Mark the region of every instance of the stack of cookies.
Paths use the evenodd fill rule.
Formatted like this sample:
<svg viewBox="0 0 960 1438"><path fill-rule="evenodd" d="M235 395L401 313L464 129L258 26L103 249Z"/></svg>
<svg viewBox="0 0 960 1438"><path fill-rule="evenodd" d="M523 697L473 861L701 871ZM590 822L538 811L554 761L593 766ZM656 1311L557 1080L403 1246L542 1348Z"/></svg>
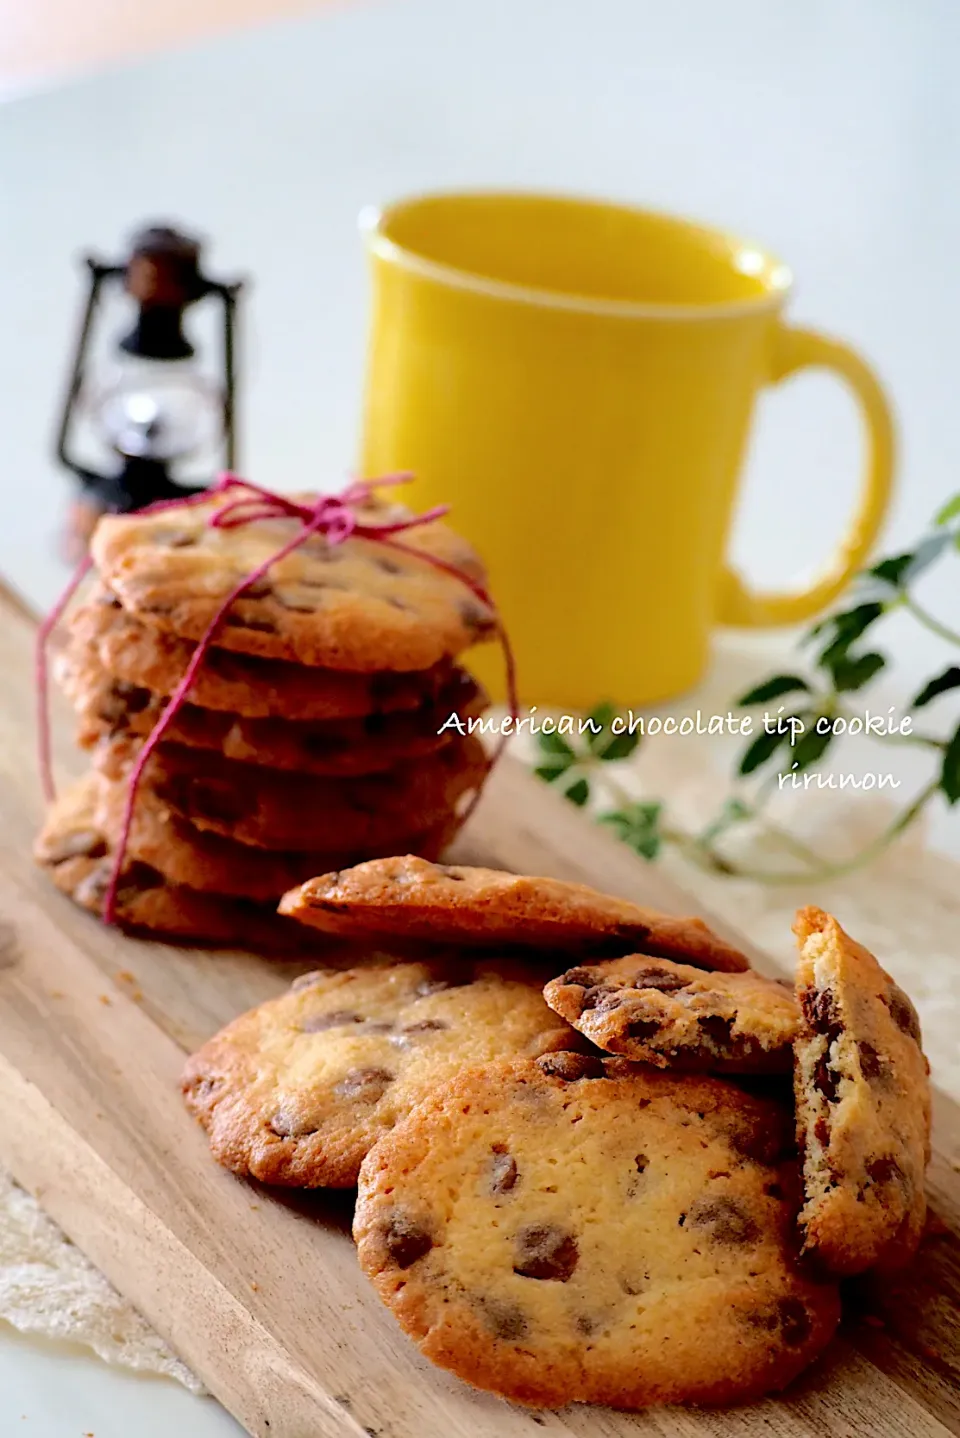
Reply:
<svg viewBox="0 0 960 1438"><path fill-rule="evenodd" d="M280 909L292 920L380 952L348 970L305 973L290 992L238 1018L190 1059L183 1082L187 1104L207 1130L215 1158L234 1171L274 1185L359 1187L354 1231L361 1267L425 1356L476 1385L536 1407L577 1401L635 1408L658 1403L726 1404L781 1390L824 1350L840 1319L840 1277L902 1267L915 1254L924 1224L930 1113L928 1071L913 1005L874 958L819 909L801 909L795 926L800 949L796 989L751 972L746 957L696 919L674 919L576 885L463 867L442 867L408 855L314 878L285 896ZM389 963L382 952L398 946L406 957ZM411 944L434 945L414 960Z"/></svg>
<svg viewBox="0 0 960 1438"><path fill-rule="evenodd" d="M320 871L399 851L435 857L450 839L484 780L489 762L481 742L464 731L486 709L486 696L456 660L468 646L495 633L495 616L473 592L485 577L474 552L442 522L434 521L398 535L405 549L356 535L334 545L320 532L275 564L234 602L139 779L115 911L120 924L172 937L264 947L304 933L275 912L283 892ZM238 584L301 530L297 518L261 518L226 528L211 523L233 493L191 507L102 519L91 542L96 578L71 614L56 671L79 717L78 742L92 753L92 771L51 810L35 851L58 885L84 907L100 911L121 838L133 767L219 609ZM360 519L378 525L407 513L371 498L360 510ZM423 556L432 556L464 576L440 569Z"/></svg>

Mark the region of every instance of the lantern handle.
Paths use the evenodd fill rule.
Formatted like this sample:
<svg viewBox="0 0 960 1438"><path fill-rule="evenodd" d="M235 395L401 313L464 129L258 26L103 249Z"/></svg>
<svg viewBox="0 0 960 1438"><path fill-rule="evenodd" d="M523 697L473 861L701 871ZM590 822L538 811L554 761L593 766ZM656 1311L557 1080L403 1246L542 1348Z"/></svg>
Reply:
<svg viewBox="0 0 960 1438"><path fill-rule="evenodd" d="M91 276L90 288L78 332L71 369L57 433L56 452L58 459L78 477L84 485L90 487L99 483L101 477L72 458L69 452L69 435L74 407L84 381L84 360L88 339L99 303L102 286L107 279L125 273L122 266L103 264L90 255L83 259Z"/></svg>

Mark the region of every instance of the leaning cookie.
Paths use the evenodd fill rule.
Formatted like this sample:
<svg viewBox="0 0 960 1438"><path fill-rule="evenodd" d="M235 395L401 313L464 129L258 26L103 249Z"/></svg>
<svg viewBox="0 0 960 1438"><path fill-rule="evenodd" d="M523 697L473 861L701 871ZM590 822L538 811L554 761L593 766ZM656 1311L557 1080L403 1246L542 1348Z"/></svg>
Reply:
<svg viewBox="0 0 960 1438"><path fill-rule="evenodd" d="M438 1089L369 1152L361 1170L354 1230L360 1264L387 1306L429 1359L477 1386L534 1406L559 1407L575 1400L631 1409L659 1403L723 1404L746 1401L783 1388L822 1351L836 1327L840 1307L835 1284L818 1282L797 1267L790 1116L772 1100L755 1098L723 1080L670 1075L612 1060L568 1053L465 1070Z"/></svg>
<svg viewBox="0 0 960 1438"><path fill-rule="evenodd" d="M796 1043L795 1089L799 1140L804 1156L805 1203L799 1216L806 1251L832 1271L848 1276L872 1267L895 1269L908 1262L917 1248L925 1220L924 1172L929 1156L930 1114L929 1066L922 1050L919 1024L913 1004L868 951L851 939L832 916L811 907L798 911L795 929L800 947L796 988L804 1019Z"/></svg>
<svg viewBox="0 0 960 1438"><path fill-rule="evenodd" d="M360 967L336 973L316 973L297 981L288 993L239 1017L190 1059L182 1083L188 1106L207 1130L213 1154L225 1167L268 1183L304 1187L349 1187L355 1183L361 1162L370 1147L434 1089L466 1065L510 1055L538 1055L577 1044L577 1037L544 1003L536 977L518 965L439 966L413 963Z"/></svg>
<svg viewBox="0 0 960 1438"><path fill-rule="evenodd" d="M690 966L640 955L572 968L546 985L543 993L549 1005L601 1049L658 1067L707 1072L754 1073L790 1072L793 1060L792 1045L799 1025L799 1009L792 991L755 973L708 974Z"/></svg>
<svg viewBox="0 0 960 1438"><path fill-rule="evenodd" d="M314 878L284 896L280 911L314 927L347 936L368 936L502 948L545 949L590 953L644 950L652 954L683 959L707 969L735 971L748 969L748 959L698 918L676 918L593 890L580 884L461 865L439 865L408 854L361 864Z"/></svg>

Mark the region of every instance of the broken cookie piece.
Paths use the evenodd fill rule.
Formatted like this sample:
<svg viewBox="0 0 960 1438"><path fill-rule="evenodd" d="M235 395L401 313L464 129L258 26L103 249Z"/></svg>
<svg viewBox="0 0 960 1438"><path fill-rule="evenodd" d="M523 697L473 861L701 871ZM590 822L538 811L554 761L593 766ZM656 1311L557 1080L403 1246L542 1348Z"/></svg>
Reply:
<svg viewBox="0 0 960 1438"><path fill-rule="evenodd" d="M917 1248L925 1220L924 1172L929 1158L930 1112L929 1066L920 1046L920 1025L911 1002L869 951L850 938L833 917L811 906L799 911L794 927L800 947L796 987L803 1018L795 1046L795 1089L799 1143L802 1149L805 1202L799 1217L806 1252L834 1273L850 1275L872 1268L896 1269L908 1262Z"/></svg>

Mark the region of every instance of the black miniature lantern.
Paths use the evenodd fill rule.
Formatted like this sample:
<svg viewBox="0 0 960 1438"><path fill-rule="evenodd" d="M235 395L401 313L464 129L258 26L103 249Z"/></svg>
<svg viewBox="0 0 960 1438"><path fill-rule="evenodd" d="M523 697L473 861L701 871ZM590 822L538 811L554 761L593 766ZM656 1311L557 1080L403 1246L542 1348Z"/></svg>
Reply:
<svg viewBox="0 0 960 1438"><path fill-rule="evenodd" d="M132 512L159 499L180 497L207 487L221 468L235 468L235 316L240 284L215 281L201 271L199 242L168 226L154 225L135 234L126 261L109 265L87 256L90 286L82 319L57 441L57 456L79 479L83 490L79 528L87 530L100 512ZM219 355L213 367L202 365L183 325L186 309L210 297L222 307ZM112 291L127 307L127 331L94 354L94 322L103 299Z"/></svg>

